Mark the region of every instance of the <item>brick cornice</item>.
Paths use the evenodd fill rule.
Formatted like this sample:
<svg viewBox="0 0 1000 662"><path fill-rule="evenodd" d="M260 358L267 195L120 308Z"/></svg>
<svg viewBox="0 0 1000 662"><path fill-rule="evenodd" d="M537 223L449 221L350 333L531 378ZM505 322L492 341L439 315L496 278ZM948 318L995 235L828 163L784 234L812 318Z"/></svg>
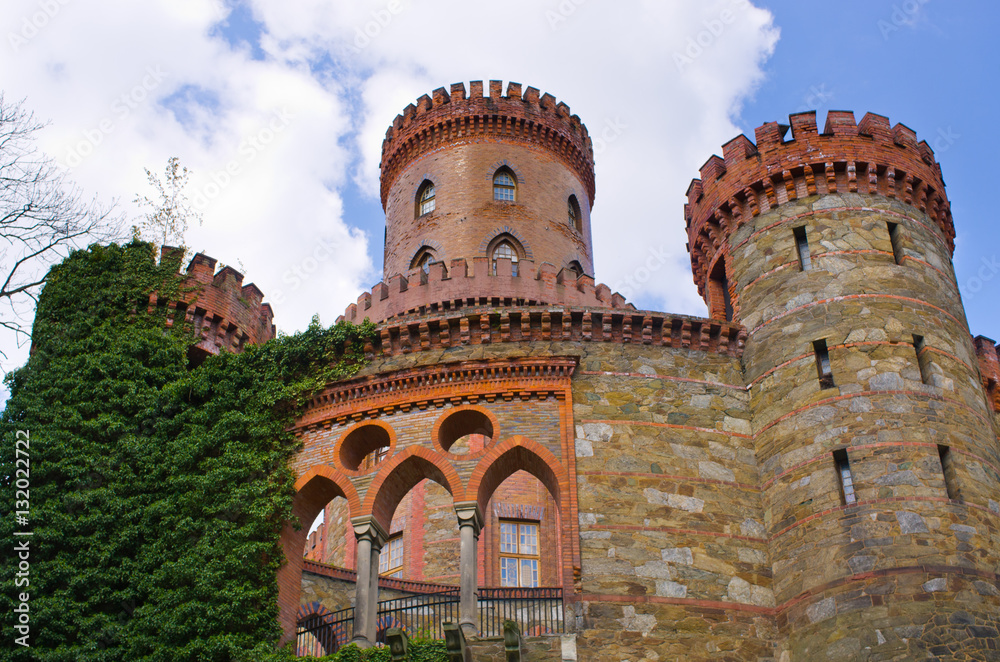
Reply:
<svg viewBox="0 0 1000 662"><path fill-rule="evenodd" d="M569 381L577 365L577 357L545 357L461 362L420 367L360 378L334 384L309 401L295 428L302 431L317 423L334 420L339 423L376 417L383 413L442 406L446 403L457 405L484 401L542 398L564 398Z"/></svg>

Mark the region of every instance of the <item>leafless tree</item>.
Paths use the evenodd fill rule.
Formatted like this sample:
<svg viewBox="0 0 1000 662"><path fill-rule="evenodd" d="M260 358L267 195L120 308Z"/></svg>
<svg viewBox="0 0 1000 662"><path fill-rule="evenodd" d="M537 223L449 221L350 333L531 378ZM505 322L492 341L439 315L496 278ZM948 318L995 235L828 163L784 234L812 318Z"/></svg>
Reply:
<svg viewBox="0 0 1000 662"><path fill-rule="evenodd" d="M19 346L30 337L30 327L35 303L49 268L68 255L70 251L96 242L101 243L121 238L123 218L114 212L114 205L100 204L96 198L89 200L36 145L36 134L43 126L21 102L9 103L0 91L0 283L0 328L12 332Z"/></svg>
<svg viewBox="0 0 1000 662"><path fill-rule="evenodd" d="M189 172L187 168L180 165L179 157L170 157L165 168L163 181L147 168L145 172L149 183L156 191L156 200L143 195L137 195L134 202L140 206L151 209L142 220L142 236L160 246L170 243L176 246L183 246L190 219L197 220L201 225L202 217L191 205L183 189L188 184Z"/></svg>

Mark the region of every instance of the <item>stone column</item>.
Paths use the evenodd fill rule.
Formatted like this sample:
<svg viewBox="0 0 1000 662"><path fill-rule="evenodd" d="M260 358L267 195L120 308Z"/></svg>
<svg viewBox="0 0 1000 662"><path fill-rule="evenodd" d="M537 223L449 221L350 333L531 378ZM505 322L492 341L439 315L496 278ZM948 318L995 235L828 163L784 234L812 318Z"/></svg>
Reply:
<svg viewBox="0 0 1000 662"><path fill-rule="evenodd" d="M476 501L456 502L455 506L460 528L460 592L459 623L467 636L478 635L477 591L478 587L477 566L478 537L483 525L482 513Z"/></svg>
<svg viewBox="0 0 1000 662"><path fill-rule="evenodd" d="M378 523L369 516L351 518L357 542L357 560L356 565L357 575L355 605L354 632L352 642L364 649L374 645L377 631L378 579L379 553L388 536Z"/></svg>

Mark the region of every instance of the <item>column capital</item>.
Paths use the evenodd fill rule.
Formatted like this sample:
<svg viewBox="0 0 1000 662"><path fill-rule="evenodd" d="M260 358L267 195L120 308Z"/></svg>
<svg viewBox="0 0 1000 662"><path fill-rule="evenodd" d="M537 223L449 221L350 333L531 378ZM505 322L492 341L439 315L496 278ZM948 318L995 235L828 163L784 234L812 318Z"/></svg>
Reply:
<svg viewBox="0 0 1000 662"><path fill-rule="evenodd" d="M472 526L477 536L484 524L484 520L481 510L477 501L464 501L462 502L455 502L455 509L458 519L460 527Z"/></svg>
<svg viewBox="0 0 1000 662"><path fill-rule="evenodd" d="M359 541L366 539L370 541L374 549L381 549L388 539L388 534L374 518L370 516L360 516L351 518L351 523L356 537Z"/></svg>

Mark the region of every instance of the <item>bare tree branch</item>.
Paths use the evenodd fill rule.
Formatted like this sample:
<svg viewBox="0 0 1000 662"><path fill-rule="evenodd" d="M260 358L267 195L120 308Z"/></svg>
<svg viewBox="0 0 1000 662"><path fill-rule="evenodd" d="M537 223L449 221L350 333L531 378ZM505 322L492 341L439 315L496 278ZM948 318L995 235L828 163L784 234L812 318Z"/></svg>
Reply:
<svg viewBox="0 0 1000 662"><path fill-rule="evenodd" d="M101 204L96 198L87 201L82 193L36 145L36 134L43 126L22 103L8 103L0 91L0 283L0 328L10 331L19 345L30 338L30 323L37 297L49 268L64 258L73 250L94 243L104 243L123 238L123 217L110 206Z"/></svg>

